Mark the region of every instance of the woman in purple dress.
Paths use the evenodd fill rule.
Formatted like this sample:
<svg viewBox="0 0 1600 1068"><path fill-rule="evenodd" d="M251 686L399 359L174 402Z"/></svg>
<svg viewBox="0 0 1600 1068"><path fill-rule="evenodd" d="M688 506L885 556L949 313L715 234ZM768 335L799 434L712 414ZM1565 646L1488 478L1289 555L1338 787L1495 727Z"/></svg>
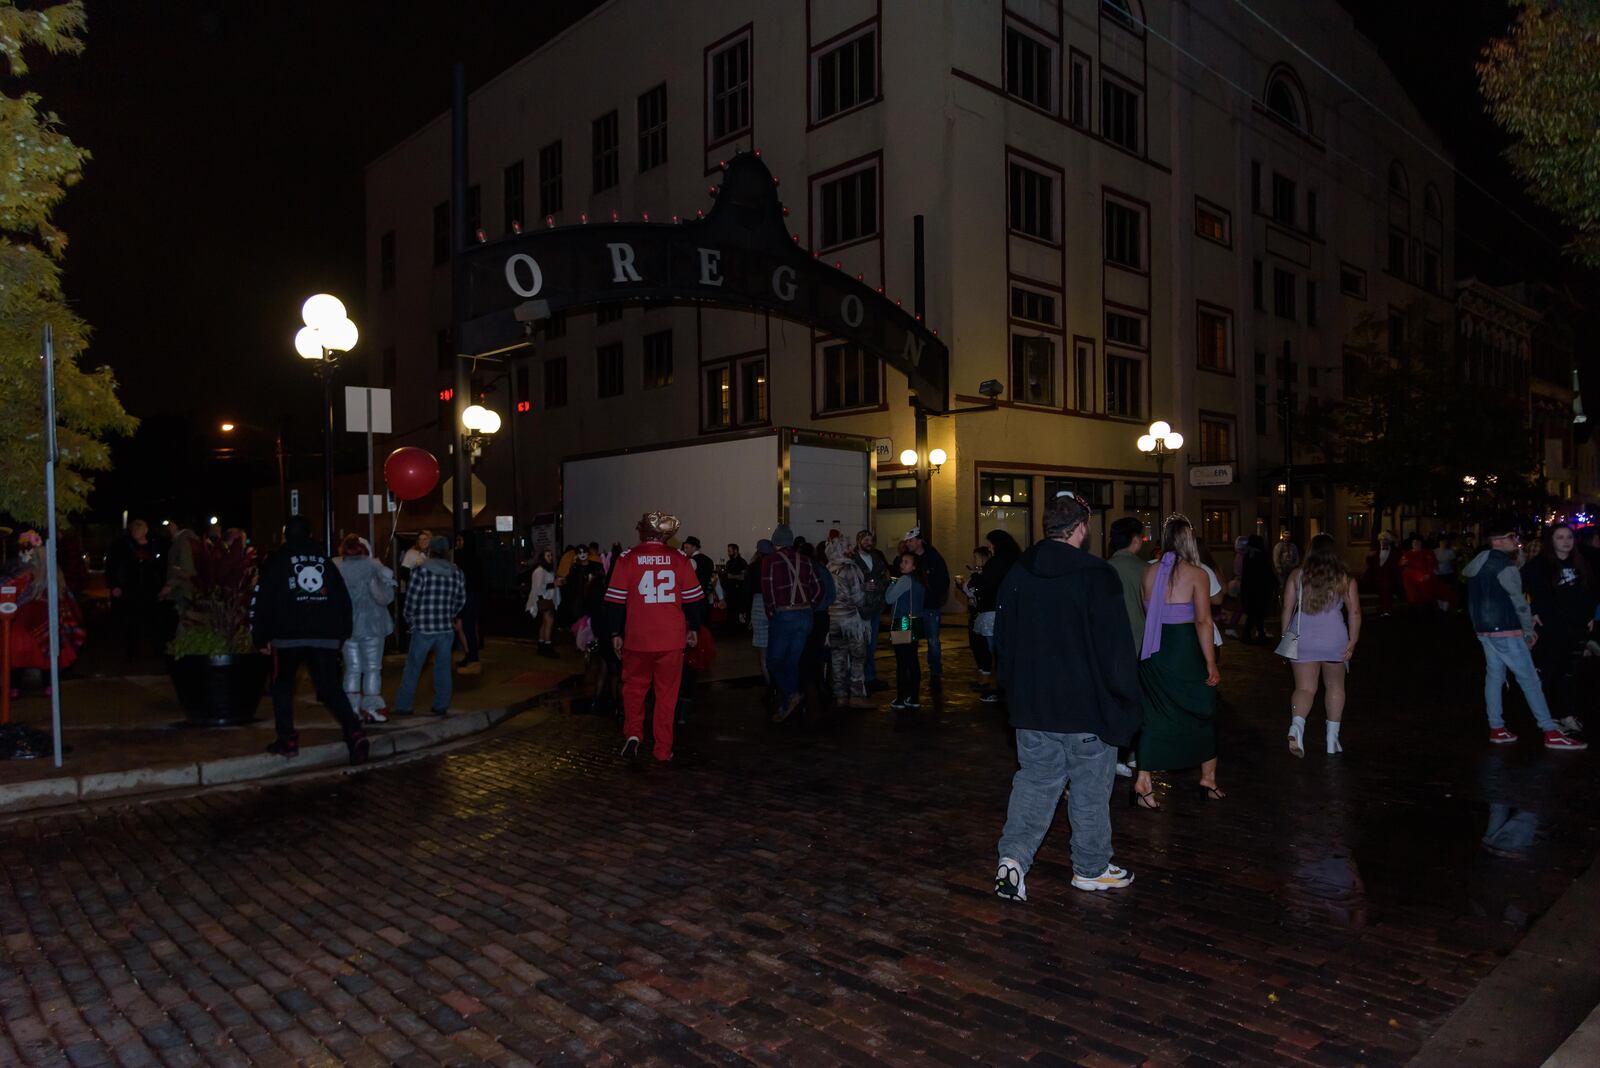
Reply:
<svg viewBox="0 0 1600 1068"><path fill-rule="evenodd" d="M1298 633L1297 655L1291 662L1294 680L1291 723L1288 734L1289 752L1303 758L1305 723L1316 697L1319 677L1323 686L1326 721L1326 750L1329 755L1343 752L1339 737L1345 701L1345 687L1348 665L1360 633L1361 611L1356 578L1350 574L1331 535L1323 533L1313 537L1305 564L1291 573L1285 587L1281 633Z"/></svg>

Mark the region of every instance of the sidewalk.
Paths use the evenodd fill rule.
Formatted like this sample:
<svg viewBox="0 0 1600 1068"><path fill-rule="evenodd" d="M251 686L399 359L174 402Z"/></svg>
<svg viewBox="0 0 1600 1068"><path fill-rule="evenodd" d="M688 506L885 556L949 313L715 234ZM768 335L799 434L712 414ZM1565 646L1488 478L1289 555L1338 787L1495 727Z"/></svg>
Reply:
<svg viewBox="0 0 1600 1068"><path fill-rule="evenodd" d="M263 698L252 723L237 727L195 728L186 723L169 678L163 675L103 676L63 680L61 688L64 758L60 769L49 756L31 760L0 760L0 812L14 812L79 800L210 783L233 782L342 762L346 753L338 726L317 701L303 672L297 690L296 719L301 739L301 756L292 761L265 757L264 750L273 737L271 699ZM501 639L487 644L481 674L456 674L450 718L441 720L427 714L431 672L425 671L416 703L422 714L368 725L373 760L438 744L493 725L583 670L582 660L569 649L558 659L539 658L532 643ZM50 702L37 691L13 703L12 722L50 731ZM384 658L384 694L392 701L404 666L403 654Z"/></svg>

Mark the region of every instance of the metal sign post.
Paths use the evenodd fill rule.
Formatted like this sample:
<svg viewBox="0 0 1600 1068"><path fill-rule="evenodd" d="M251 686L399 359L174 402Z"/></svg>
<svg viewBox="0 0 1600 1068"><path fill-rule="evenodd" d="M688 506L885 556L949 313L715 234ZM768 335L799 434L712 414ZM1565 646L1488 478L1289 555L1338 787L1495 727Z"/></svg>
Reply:
<svg viewBox="0 0 1600 1068"><path fill-rule="evenodd" d="M58 571L58 537L55 476L58 457L54 381L54 347L52 326L46 322L43 333L46 507L48 516L45 577L48 591L49 665L54 761L56 767L62 767L63 755L61 732L59 661L60 655L60 613ZM10 682L8 677L2 683L9 688Z"/></svg>
<svg viewBox="0 0 1600 1068"><path fill-rule="evenodd" d="M346 423L347 432L365 432L367 477L366 492L361 510L368 515L368 545L376 545L374 492L373 436L375 432L392 433L390 390L384 389L346 386L345 391Z"/></svg>

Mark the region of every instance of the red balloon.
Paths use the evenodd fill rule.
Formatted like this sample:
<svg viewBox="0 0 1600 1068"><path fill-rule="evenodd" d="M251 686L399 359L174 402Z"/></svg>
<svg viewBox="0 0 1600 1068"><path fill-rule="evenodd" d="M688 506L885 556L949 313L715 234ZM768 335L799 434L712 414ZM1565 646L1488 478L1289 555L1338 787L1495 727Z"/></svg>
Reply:
<svg viewBox="0 0 1600 1068"><path fill-rule="evenodd" d="M385 461L383 469L386 483L400 501L410 501L419 499L431 492L438 484L440 472L439 463L433 455L424 449L408 446L395 449Z"/></svg>

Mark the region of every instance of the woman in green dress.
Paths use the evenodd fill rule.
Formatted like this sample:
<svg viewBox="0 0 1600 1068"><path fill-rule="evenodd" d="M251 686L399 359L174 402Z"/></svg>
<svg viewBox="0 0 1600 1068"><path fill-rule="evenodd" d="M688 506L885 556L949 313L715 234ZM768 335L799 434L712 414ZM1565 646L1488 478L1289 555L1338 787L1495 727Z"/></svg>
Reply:
<svg viewBox="0 0 1600 1068"><path fill-rule="evenodd" d="M1198 553L1192 524L1182 515L1172 515L1163 527L1159 565L1146 569L1141 591L1147 614L1139 670L1142 695L1143 723L1137 744L1138 768L1132 801L1141 808L1159 809L1150 772L1200 767L1199 789L1211 800L1221 800L1225 795L1216 782L1215 689L1219 681L1213 641L1209 579L1198 563Z"/></svg>

